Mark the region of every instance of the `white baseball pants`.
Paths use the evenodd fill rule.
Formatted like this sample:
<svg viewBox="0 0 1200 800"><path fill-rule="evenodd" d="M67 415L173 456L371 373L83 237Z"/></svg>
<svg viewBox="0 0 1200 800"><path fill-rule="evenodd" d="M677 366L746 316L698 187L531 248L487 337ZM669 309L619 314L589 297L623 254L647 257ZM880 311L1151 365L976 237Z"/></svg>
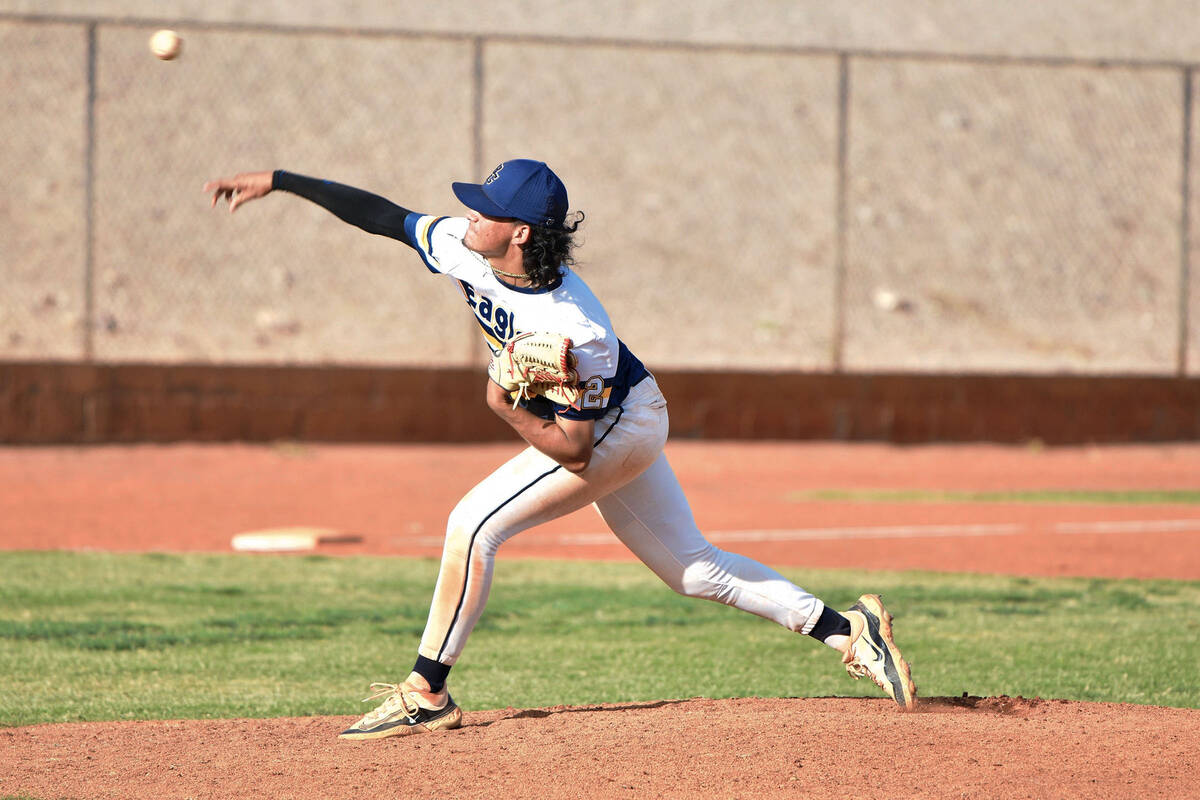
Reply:
<svg viewBox="0 0 1200 800"><path fill-rule="evenodd" d="M596 423L597 442L588 469L574 475L531 446L484 479L460 501L449 517L441 565L429 616L419 650L421 655L448 665L455 663L486 604L499 545L519 532L593 504L616 537L669 586L680 594L720 602L774 621L791 630L807 634L821 614L823 603L773 570L749 558L718 549L706 541L696 525L689 504L663 452L668 432L667 403L652 376L635 385L621 408L612 410Z"/></svg>

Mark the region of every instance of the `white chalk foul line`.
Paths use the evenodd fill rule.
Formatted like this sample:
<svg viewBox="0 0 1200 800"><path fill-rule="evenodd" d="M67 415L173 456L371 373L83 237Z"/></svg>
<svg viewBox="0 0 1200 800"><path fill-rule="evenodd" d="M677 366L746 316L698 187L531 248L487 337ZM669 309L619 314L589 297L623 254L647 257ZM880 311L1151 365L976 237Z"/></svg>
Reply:
<svg viewBox="0 0 1200 800"><path fill-rule="evenodd" d="M824 528L715 531L704 532L705 538L712 543L737 542L831 541L858 539L955 538L1015 535L1032 532L1028 525L1020 523L1000 523L996 524L960 524L829 527ZM1106 534L1172 532L1200 532L1200 518L1177 520L1140 520L1055 523L1045 534ZM544 545L548 539L555 544L567 546L596 546L617 544L618 540L613 533L598 533L566 534L522 538L518 536L511 541ZM441 537L424 537L394 540L409 545L439 547L444 543Z"/></svg>
<svg viewBox="0 0 1200 800"><path fill-rule="evenodd" d="M711 542L755 542L830 541L856 539L957 538L1015 535L1032 532L1028 525L1020 523L995 524L874 526L817 528L807 529L717 531L705 532L705 538ZM1056 523L1047 534L1104 534L1170 532L1200 532L1200 519L1185 520L1150 520ZM560 535L557 540L564 545L599 545L616 543L613 534L595 533Z"/></svg>
<svg viewBox="0 0 1200 800"><path fill-rule="evenodd" d="M1200 532L1200 519L1184 519L1182 520L1156 520L1110 521L1071 523L1057 523L1054 528L1056 533L1068 534L1099 533L1186 532Z"/></svg>
<svg viewBox="0 0 1200 800"><path fill-rule="evenodd" d="M717 541L780 541L833 540L870 538L968 537L1017 534L1024 531L1025 526L1020 524L981 524L977 525L925 525L849 527L785 530L757 530L717 532L707 538Z"/></svg>
<svg viewBox="0 0 1200 800"><path fill-rule="evenodd" d="M974 536L1011 535L1024 532L1026 526L1019 524L991 524L987 525L925 525L848 527L778 530L711 531L704 534L709 542L751 542L837 540L867 538L967 537ZM559 537L559 543L574 545L594 545L615 543L616 539L612 534L568 534Z"/></svg>

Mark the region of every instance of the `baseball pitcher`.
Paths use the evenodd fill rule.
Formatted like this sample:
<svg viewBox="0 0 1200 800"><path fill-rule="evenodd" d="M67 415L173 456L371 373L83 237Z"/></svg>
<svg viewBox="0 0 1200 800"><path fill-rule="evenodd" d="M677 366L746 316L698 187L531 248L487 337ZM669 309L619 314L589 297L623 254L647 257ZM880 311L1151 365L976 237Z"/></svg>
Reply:
<svg viewBox="0 0 1200 800"><path fill-rule="evenodd" d="M414 249L431 274L447 277L459 288L490 352L486 404L530 446L474 487L449 514L439 575L413 670L401 683L372 683L379 706L339 735L345 739L372 739L459 727L463 714L447 690L447 678L486 606L498 547L520 532L592 504L617 538L675 592L736 607L817 639L837 651L851 676L869 678L906 710L916 706L916 686L892 635L892 618L876 595L865 593L851 609L839 613L771 569L751 559L715 548L701 533L663 450L668 434L667 403L652 374L616 334L605 309L573 267L573 238L583 215L568 213L568 192L559 177L543 162L519 158L499 164L482 183L452 183L453 192L466 208L465 216L435 216L411 211L367 191L283 171L246 173L206 183L213 204L226 199L231 210L278 189L301 196L368 232L396 239Z"/></svg>

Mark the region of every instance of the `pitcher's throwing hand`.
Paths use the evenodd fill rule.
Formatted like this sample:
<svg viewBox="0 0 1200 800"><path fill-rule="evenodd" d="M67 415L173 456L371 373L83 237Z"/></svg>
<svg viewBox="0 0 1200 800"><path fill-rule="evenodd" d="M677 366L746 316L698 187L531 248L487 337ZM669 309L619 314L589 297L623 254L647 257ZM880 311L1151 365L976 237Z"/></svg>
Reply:
<svg viewBox="0 0 1200 800"><path fill-rule="evenodd" d="M221 178L207 182L204 186L204 191L213 193L211 207L216 207L219 199L228 200L231 213L244 203L264 196L272 191L272 172L253 172L251 173L241 173L231 178Z"/></svg>

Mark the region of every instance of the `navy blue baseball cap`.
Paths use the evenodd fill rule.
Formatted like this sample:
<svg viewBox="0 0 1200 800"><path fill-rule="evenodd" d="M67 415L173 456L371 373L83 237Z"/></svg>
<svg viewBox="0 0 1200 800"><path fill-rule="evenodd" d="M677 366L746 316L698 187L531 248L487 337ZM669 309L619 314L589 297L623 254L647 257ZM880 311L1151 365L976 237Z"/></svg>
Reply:
<svg viewBox="0 0 1200 800"><path fill-rule="evenodd" d="M565 185L544 162L526 159L515 159L504 162L495 168L482 184L452 182L453 192L465 206L487 216L517 219L532 225L559 227L563 225L568 207L568 199Z"/></svg>

